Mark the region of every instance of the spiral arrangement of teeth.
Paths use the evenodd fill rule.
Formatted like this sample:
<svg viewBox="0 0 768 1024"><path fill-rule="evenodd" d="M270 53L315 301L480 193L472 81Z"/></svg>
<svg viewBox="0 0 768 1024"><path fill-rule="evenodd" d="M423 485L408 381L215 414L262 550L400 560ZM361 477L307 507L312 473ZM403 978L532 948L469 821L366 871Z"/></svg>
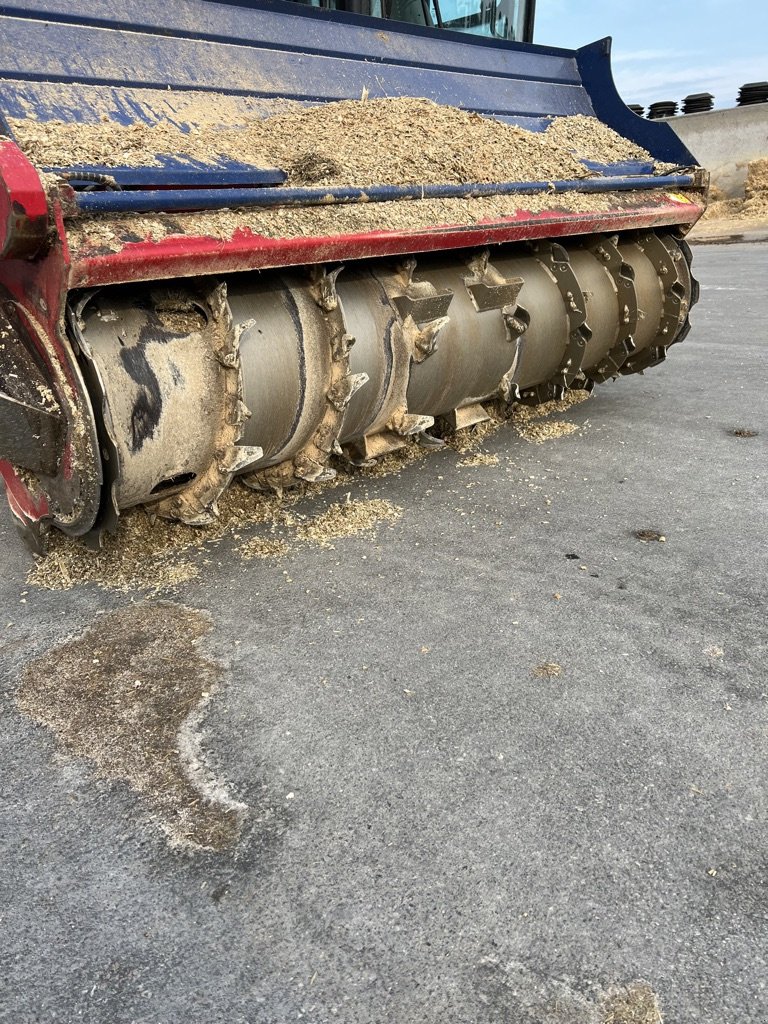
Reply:
<svg viewBox="0 0 768 1024"><path fill-rule="evenodd" d="M568 388L588 389L612 377L643 371L664 359L667 349L687 334L689 309L698 296L686 245L671 235L648 231L626 236L593 235L566 243L543 241L521 246L378 262L239 276L201 292L182 281L175 286L176 309L195 310L201 325L185 337L171 330L149 302L138 307L118 293L82 299L73 320L80 350L87 355L104 417L99 430L108 443L114 508L150 501L158 513L201 526L217 514L216 498L236 474L252 487L278 492L299 482L323 482L335 476L334 455L359 465L404 445L409 437L438 446L441 429L458 430L487 418L486 403L541 402L562 397ZM185 422L195 425L187 438L177 427Z"/></svg>

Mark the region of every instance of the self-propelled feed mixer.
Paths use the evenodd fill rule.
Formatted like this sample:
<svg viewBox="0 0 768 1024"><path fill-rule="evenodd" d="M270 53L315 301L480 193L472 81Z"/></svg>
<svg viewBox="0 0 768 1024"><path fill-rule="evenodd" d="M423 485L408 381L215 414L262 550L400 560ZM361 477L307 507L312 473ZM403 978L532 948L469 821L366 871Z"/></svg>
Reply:
<svg viewBox="0 0 768 1024"><path fill-rule="evenodd" d="M235 477L261 490L330 478L339 459L361 465L416 438L428 446L518 402L536 403L656 365L685 334L697 292L684 235L704 210L707 177L668 126L636 117L620 100L610 76L609 39L572 51L520 43L519 3L480 4L363 0L353 13L275 1L127 0L21 0L0 7L0 467L12 511L33 544L50 525L95 544L125 508L149 503L159 515L203 526L216 514L217 498Z"/></svg>

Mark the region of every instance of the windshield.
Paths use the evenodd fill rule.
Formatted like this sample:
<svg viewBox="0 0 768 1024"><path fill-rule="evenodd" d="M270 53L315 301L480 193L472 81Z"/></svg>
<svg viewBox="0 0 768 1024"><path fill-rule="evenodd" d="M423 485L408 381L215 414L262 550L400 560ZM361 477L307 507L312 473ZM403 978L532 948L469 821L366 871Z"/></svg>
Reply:
<svg viewBox="0 0 768 1024"><path fill-rule="evenodd" d="M522 40L524 31L523 20L524 3L520 0L439 0L439 6L443 27L448 29L462 31L485 36L513 40Z"/></svg>
<svg viewBox="0 0 768 1024"><path fill-rule="evenodd" d="M516 41L531 41L534 4L535 0L294 0L306 5L404 22L417 25L441 28L488 37Z"/></svg>

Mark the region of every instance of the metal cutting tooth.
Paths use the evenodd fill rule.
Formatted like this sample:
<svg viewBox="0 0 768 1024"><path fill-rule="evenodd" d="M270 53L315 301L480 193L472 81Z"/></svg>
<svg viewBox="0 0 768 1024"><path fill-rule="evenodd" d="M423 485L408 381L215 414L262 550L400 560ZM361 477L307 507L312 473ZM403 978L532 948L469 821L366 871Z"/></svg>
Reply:
<svg viewBox="0 0 768 1024"><path fill-rule="evenodd" d="M219 461L219 468L222 473L232 475L242 472L260 460L263 456L263 449L256 446L239 446L235 445L228 448Z"/></svg>
<svg viewBox="0 0 768 1024"><path fill-rule="evenodd" d="M330 272L324 267L317 268L312 274L313 286L317 302L324 311L331 312L337 308L338 298L336 287L336 282L344 267L340 265Z"/></svg>
<svg viewBox="0 0 768 1024"><path fill-rule="evenodd" d="M588 351L584 372L588 379L599 382L616 376L629 355L634 349L633 335L636 329L639 315L633 267L624 261L616 243L617 237L596 236L584 244L584 253L591 253L599 262L602 270L601 281L610 282L610 290L604 286L599 310L591 320L599 351ZM600 336L604 337L606 342L600 343Z"/></svg>
<svg viewBox="0 0 768 1024"><path fill-rule="evenodd" d="M413 358L416 362L420 362L434 353L437 347L440 332L450 323L450 317L444 316L418 326L414 323L410 335L413 348Z"/></svg>
<svg viewBox="0 0 768 1024"><path fill-rule="evenodd" d="M401 412L393 417L389 424L389 428L398 434L403 437L413 436L426 431L434 425L434 418L430 416L416 415L405 412Z"/></svg>

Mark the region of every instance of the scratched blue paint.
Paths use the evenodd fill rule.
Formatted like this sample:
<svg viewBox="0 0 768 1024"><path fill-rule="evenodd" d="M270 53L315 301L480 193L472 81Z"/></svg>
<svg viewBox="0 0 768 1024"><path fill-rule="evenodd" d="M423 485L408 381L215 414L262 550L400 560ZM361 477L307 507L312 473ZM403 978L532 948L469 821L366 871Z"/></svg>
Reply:
<svg viewBox="0 0 768 1024"><path fill-rule="evenodd" d="M84 214L176 211L193 210L214 210L230 206L260 208L365 203L427 198L434 199L572 191L595 193L655 189L677 189L693 185L694 179L689 173L654 177L648 176L581 179L575 180L456 185L392 186L312 188L263 188L215 190L204 189L153 191L125 191L83 192L76 195L77 206Z"/></svg>
<svg viewBox="0 0 768 1024"><path fill-rule="evenodd" d="M214 166L203 164L197 161L192 166L187 162L166 160L163 167L110 167L92 164L79 164L75 167L43 167L45 173L75 175L70 182L75 189L91 187L93 183L76 177L78 171L109 176L123 189L186 188L221 188L274 186L284 184L288 175L276 168L263 169L240 163L229 162Z"/></svg>
<svg viewBox="0 0 768 1024"><path fill-rule="evenodd" d="M606 174L614 176L623 176L630 175L632 176L653 174L655 164L651 161L640 160L624 161L608 164L587 160L582 160L582 162L588 170L602 174Z"/></svg>

